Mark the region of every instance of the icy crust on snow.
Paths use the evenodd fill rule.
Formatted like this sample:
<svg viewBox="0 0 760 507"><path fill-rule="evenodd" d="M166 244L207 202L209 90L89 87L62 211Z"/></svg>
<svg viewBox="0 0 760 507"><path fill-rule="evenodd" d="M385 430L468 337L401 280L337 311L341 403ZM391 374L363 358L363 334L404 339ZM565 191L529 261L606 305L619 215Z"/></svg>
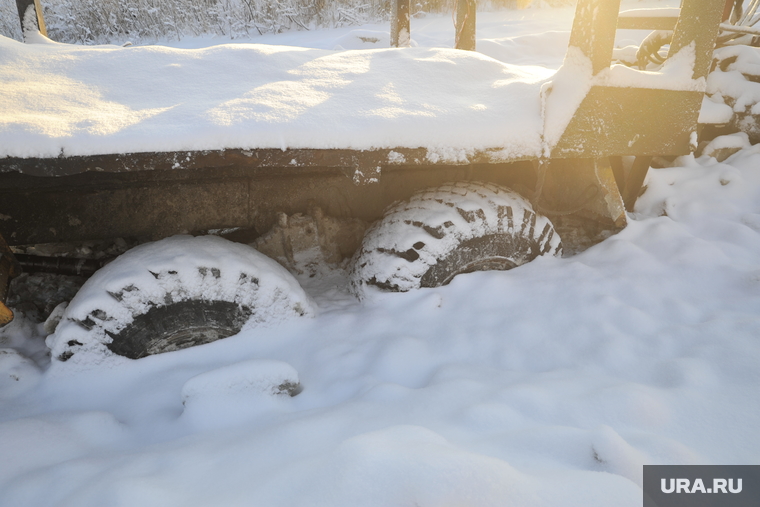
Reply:
<svg viewBox="0 0 760 507"><path fill-rule="evenodd" d="M502 233L536 242L539 252L561 255L560 238L554 232L548 219L534 212L530 203L514 191L492 184L461 182L417 192L407 201L392 205L384 214L384 218L373 225L365 234L364 241L352 260L351 278L353 291L361 298L365 297L369 289L366 283L372 280L376 283L392 285L399 291L408 291L420 287L421 277L434 265L445 258L464 242L471 239ZM518 265L528 261L521 256L528 252L517 249L511 260Z"/></svg>
<svg viewBox="0 0 760 507"><path fill-rule="evenodd" d="M501 148L512 157L535 157L540 153L542 124L539 97L540 86L554 71L541 67L507 65L475 52L436 48L418 48L335 51L254 44L231 44L189 51L159 46L122 48L110 46L85 47L59 44L23 44L0 36L0 156L49 157L134 152L202 150L231 148L258 149L338 148L359 150L395 147L466 150Z"/></svg>
<svg viewBox="0 0 760 507"><path fill-rule="evenodd" d="M65 360L67 364L93 365L106 361L125 360L115 355L105 346L113 340L107 333L118 333L138 315L144 314L153 307L188 300L227 301L251 308L253 312L244 329L315 313L313 303L290 273L277 263L250 247L212 236L176 236L156 242L145 244L128 251L100 270L87 281L67 307L55 332L46 339L53 358Z"/></svg>

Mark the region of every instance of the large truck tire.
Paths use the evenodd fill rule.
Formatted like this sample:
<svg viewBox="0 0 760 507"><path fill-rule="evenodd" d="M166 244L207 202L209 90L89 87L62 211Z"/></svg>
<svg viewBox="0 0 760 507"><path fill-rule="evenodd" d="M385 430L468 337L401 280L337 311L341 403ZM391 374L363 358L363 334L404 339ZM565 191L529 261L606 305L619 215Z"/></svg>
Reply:
<svg viewBox="0 0 760 507"><path fill-rule="evenodd" d="M76 357L83 361L116 354L133 359L207 343L236 334L244 328L314 314L313 303L290 273L274 261L246 245L235 243L213 236L176 236L156 242L141 245L125 253L97 272L85 283L66 309L54 333L46 339L54 360L66 361Z"/></svg>
<svg viewBox="0 0 760 507"><path fill-rule="evenodd" d="M435 287L448 284L457 274L486 270L507 270L528 262L540 255L561 255L561 241L552 224L547 218L534 212L529 202L515 192L495 184L472 182L457 182L415 193L408 201L395 204L388 209L383 218L369 229L360 248L354 256L350 273L352 291L362 299L368 287L374 287L387 291L407 291L421 287Z"/></svg>

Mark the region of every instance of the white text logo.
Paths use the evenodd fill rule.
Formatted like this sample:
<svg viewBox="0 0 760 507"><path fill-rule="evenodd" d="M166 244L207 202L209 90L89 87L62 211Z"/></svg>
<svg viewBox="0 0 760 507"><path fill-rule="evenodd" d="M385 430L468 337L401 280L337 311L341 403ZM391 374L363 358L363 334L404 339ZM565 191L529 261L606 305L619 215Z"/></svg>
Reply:
<svg viewBox="0 0 760 507"><path fill-rule="evenodd" d="M705 487L703 480L699 478L695 479L693 484L686 478L669 479L661 478L661 491L664 493L717 493L740 493L742 490L742 478L734 480L733 478L726 479L714 477L712 487Z"/></svg>

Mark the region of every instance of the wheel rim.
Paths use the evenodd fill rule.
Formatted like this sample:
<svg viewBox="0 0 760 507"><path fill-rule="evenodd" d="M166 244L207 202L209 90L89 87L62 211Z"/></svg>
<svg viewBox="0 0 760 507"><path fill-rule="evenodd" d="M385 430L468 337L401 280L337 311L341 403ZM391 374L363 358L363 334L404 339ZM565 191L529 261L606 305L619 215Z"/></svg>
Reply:
<svg viewBox="0 0 760 507"><path fill-rule="evenodd" d="M112 339L111 343L107 345L112 352L135 360L149 355L178 350L208 343L237 334L248 320L253 312L251 308L226 301L186 300L162 306L155 306L143 314L134 317L133 321L117 333L109 333Z"/></svg>

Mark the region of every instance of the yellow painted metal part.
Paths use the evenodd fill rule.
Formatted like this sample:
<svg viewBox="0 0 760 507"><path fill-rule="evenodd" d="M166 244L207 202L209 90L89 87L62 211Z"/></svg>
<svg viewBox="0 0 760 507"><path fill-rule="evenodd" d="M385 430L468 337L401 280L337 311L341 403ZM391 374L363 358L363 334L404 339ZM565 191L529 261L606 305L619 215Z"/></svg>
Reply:
<svg viewBox="0 0 760 507"><path fill-rule="evenodd" d="M13 320L14 316L13 312L2 302L0 302L0 327L1 327L9 323Z"/></svg>
<svg viewBox="0 0 760 507"><path fill-rule="evenodd" d="M0 326L7 324L13 320L14 314L5 304L10 280L14 277L20 274L20 267L17 262L10 249L0 234Z"/></svg>

